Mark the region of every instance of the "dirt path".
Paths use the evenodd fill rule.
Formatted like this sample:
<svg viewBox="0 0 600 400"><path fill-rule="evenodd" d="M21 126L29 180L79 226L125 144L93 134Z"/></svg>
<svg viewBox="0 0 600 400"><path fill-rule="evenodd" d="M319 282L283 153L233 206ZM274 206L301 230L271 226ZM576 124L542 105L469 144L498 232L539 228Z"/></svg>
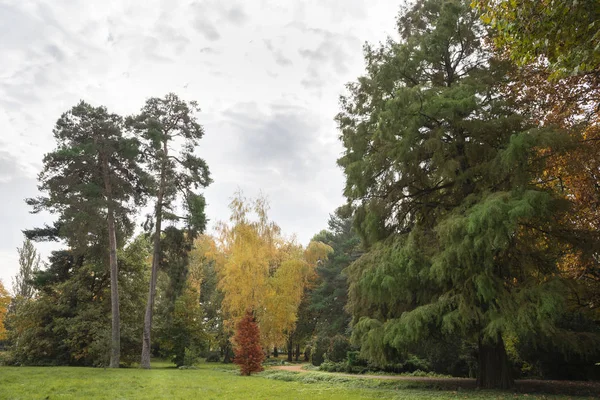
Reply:
<svg viewBox="0 0 600 400"><path fill-rule="evenodd" d="M442 378L416 377L392 375L369 375L338 373L334 373L306 370L301 368L308 364L294 364L296 365L275 366L270 369L292 372L305 373L311 372L363 379L373 379L420 382L429 385L449 390L466 389L476 389L476 379L464 378ZM532 380L515 380L515 391L522 393L540 393L591 396L600 398L600 382L572 381Z"/></svg>

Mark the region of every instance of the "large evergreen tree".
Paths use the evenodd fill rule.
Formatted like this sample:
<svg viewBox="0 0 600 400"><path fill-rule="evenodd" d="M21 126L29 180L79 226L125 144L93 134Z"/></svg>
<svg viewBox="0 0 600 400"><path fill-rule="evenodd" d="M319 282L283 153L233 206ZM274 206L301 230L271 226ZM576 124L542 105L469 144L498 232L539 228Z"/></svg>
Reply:
<svg viewBox="0 0 600 400"><path fill-rule="evenodd" d="M74 252L99 260L107 259L110 271L111 305L112 314L111 367L118 367L120 355L120 327L117 249L130 234L133 228L130 216L134 211L133 207L142 203L145 176L138 163L139 141L123 136L123 122L120 116L109 113L105 107L94 107L82 101L59 118L53 132L58 148L44 156L44 167L39 177L39 189L48 195L33 199L28 199L28 203L34 206L34 212L46 210L59 215L54 230L50 228L35 233L63 238Z"/></svg>
<svg viewBox="0 0 600 400"><path fill-rule="evenodd" d="M161 237L163 220L186 220L189 229L187 236L190 247L196 233L201 233L204 229L206 221L204 213L205 197L193 191L209 185L211 181L208 167L203 159L193 153L204 133L202 126L198 123L195 114L200 110L196 102L185 102L172 92L163 98L149 98L139 115L128 118L127 125L143 138L144 152L148 168L154 178L156 191L156 202L151 224L154 228L152 269L145 317L141 361L141 368L150 368L151 330L159 265L163 256L161 252ZM182 202L188 212L186 217L179 217L174 213L178 202Z"/></svg>
<svg viewBox="0 0 600 400"><path fill-rule="evenodd" d="M390 40L380 48L365 46L366 75L349 85L349 94L341 99L342 110L337 118L346 151L339 161L347 177L345 192L356 227L370 250L348 269L350 306L354 319L354 339L360 343L364 355L381 362L438 332L458 334L477 343L479 356L478 386L508 388L513 383L504 343L506 335L542 335L555 338L570 334L561 330L556 321L564 314L569 279L561 273L560 265L566 255L578 251L590 254L598 248L594 233L573 227L565 216L570 204L541 183L546 161L570 145L565 135L547 127L538 129L510 98L502 99L499 88L506 84L508 64L495 60L484 45L485 34L477 15L465 0L425 0L403 10L397 22L401 41ZM573 341L581 343L579 336L569 336Z"/></svg>

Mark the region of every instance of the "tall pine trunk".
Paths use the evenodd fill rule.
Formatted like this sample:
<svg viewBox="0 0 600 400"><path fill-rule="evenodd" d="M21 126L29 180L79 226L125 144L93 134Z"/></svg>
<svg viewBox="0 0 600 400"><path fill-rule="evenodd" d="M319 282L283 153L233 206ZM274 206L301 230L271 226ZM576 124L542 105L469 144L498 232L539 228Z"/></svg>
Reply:
<svg viewBox="0 0 600 400"><path fill-rule="evenodd" d="M486 343L479 339L479 354L478 358L479 370L477 381L477 387L484 389L511 389L514 385L514 381L512 375L511 368L506 351L502 337L498 335L496 343Z"/></svg>
<svg viewBox="0 0 600 400"><path fill-rule="evenodd" d="M119 368L120 360L120 319L119 304L118 281L117 243L116 238L116 230L114 216L114 211L112 201L112 187L110 179L108 160L105 155L103 158L103 174L107 203L107 220L108 226L110 277L111 287L111 316L112 320L111 333L111 337L110 368Z"/></svg>
<svg viewBox="0 0 600 400"><path fill-rule="evenodd" d="M159 264L161 256L161 238L162 212L166 181L166 176L167 141L163 145L164 157L161 168L160 184L155 211L155 217L156 221L155 232L153 240L153 255L148 297L145 314L144 323L142 348L141 363L141 368L150 369L151 367L150 359L151 355L151 333L157 278Z"/></svg>

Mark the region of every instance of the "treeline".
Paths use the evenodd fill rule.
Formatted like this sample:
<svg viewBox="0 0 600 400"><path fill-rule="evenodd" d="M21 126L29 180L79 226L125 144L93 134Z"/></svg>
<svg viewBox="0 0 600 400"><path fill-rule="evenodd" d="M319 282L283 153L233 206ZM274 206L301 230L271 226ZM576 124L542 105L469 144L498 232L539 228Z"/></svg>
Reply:
<svg viewBox="0 0 600 400"><path fill-rule="evenodd" d="M61 116L54 131L58 147L45 157L39 185L44 196L28 201L36 211L49 210L57 217L55 225L24 231L28 239L62 241L67 248L53 253L42 270L30 241L24 245L12 301L0 291L0 320L4 318L9 364L117 365L138 362L149 368L151 355L170 358L178 365L191 365L199 359L230 362L235 352L245 374L261 369L256 360L286 351L288 361L306 360L329 371L362 372L369 370L477 377L480 388L509 388L515 378L596 379L600 376L600 139L600 65L598 58L600 6L592 0L573 2L567 14L563 3L447 0L422 0L403 7L397 21L398 35L382 44L365 46L366 73L348 85L337 119L344 152L338 162L345 174L347 203L331 215L328 229L316 234L305 248L287 235L269 218L267 200L233 196L229 221L219 223L213 235L205 234L204 199L199 190L211 183L207 165L193 153L203 132L195 118L196 104L183 102L174 95L148 101L139 115L123 118L83 103ZM143 233L132 235L140 206L153 205Z"/></svg>

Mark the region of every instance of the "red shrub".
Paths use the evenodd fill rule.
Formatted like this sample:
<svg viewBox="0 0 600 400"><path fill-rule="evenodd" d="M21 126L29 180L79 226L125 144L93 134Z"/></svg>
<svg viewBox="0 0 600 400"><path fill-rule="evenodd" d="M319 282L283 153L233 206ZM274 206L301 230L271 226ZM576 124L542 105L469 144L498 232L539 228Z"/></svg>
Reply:
<svg viewBox="0 0 600 400"><path fill-rule="evenodd" d="M262 363L265 357L260 344L260 333L259 328L254 319L252 312L248 311L242 320L238 323L234 341L236 346L234 363L240 366L241 374L247 376L254 372L259 372L263 370Z"/></svg>

